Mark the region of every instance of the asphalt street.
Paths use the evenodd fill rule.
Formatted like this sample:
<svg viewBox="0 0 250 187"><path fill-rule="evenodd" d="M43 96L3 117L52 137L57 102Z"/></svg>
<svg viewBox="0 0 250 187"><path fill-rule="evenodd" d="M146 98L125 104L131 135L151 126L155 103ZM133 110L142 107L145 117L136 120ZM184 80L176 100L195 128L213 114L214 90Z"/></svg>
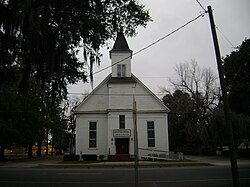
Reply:
<svg viewBox="0 0 250 187"><path fill-rule="evenodd" d="M91 169L62 169L22 168L0 168L0 187L23 186L33 186L38 187L42 186L69 187L79 186L90 187L113 187L117 186L122 187L134 187L134 168L115 168L109 169L105 168ZM231 170L229 166L201 166L203 167L198 167L152 168L139 168L139 187L180 187L203 186L201 187L212 186L224 187L232 186L231 174ZM250 186L250 165L239 166L241 186Z"/></svg>

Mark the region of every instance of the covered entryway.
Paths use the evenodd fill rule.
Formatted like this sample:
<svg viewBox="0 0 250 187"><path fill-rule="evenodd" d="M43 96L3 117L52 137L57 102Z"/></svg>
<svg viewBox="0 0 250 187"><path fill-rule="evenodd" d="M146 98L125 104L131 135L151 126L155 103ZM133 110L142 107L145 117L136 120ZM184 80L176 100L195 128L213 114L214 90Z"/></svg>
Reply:
<svg viewBox="0 0 250 187"><path fill-rule="evenodd" d="M131 158L129 153L129 149L130 139L128 138L115 138L115 140L116 154L114 155L109 155L109 161L131 161L135 158Z"/></svg>
<svg viewBox="0 0 250 187"><path fill-rule="evenodd" d="M131 156L129 151L130 149L130 145L131 129L113 129L113 133L115 152L112 153L115 155L109 155L109 160L112 161L132 161L134 158L129 157Z"/></svg>
<svg viewBox="0 0 250 187"><path fill-rule="evenodd" d="M115 141L116 151L116 155L127 154L128 156L129 152L129 138L116 138Z"/></svg>

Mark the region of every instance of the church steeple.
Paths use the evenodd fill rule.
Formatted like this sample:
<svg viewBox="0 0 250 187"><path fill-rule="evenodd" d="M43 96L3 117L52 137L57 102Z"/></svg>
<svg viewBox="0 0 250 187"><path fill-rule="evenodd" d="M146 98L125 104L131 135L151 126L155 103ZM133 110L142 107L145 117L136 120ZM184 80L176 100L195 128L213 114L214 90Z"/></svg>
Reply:
<svg viewBox="0 0 250 187"><path fill-rule="evenodd" d="M130 50L127 42L125 37L123 33L119 32L118 31L116 40L112 49L110 52L110 56L112 65L112 77L131 77L131 66L132 50Z"/></svg>
<svg viewBox="0 0 250 187"><path fill-rule="evenodd" d="M132 52L129 48L128 44L124 35L122 32L118 32L117 37L112 50L109 52L115 52L115 51L119 52L123 51L123 52L127 51Z"/></svg>

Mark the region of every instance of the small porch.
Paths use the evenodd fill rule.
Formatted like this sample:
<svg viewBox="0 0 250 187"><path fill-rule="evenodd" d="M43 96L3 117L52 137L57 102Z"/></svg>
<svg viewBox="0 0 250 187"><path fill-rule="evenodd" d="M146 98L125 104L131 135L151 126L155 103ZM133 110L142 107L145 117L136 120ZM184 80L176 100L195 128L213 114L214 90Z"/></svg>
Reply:
<svg viewBox="0 0 250 187"><path fill-rule="evenodd" d="M130 138L126 138L122 137L124 138L118 137L120 138L115 138L115 142L116 154L114 155L109 155L108 158L109 161L133 161L134 159L134 157L130 155L129 151L130 143Z"/></svg>

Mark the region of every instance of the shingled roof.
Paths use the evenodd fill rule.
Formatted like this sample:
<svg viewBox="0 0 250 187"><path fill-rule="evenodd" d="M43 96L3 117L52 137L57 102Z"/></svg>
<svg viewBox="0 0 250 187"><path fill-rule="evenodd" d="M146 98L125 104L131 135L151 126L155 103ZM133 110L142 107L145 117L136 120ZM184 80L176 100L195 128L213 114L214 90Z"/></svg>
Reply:
<svg viewBox="0 0 250 187"><path fill-rule="evenodd" d="M127 42L123 33L122 32L118 32L116 40L112 50L109 52L119 51L119 52L123 51L127 51L132 52L132 50L130 50Z"/></svg>

